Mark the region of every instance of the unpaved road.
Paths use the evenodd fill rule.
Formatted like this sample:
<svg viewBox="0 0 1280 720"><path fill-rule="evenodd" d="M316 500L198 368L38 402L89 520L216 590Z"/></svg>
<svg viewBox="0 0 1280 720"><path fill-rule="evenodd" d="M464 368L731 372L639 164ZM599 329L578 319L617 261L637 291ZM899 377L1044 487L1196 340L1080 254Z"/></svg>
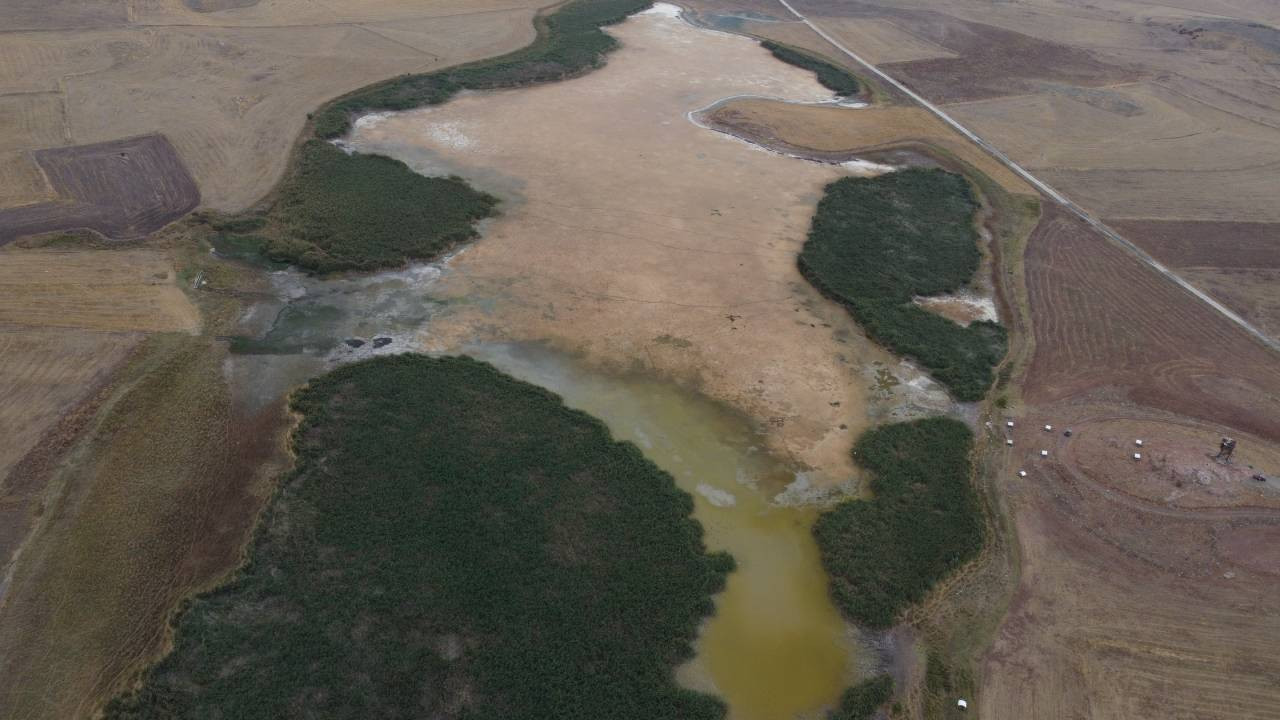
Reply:
<svg viewBox="0 0 1280 720"><path fill-rule="evenodd" d="M844 46L841 42L794 8L787 0L778 0L790 13L844 54L885 82L916 102L987 152L1044 194L1080 218L1104 236L1127 251L1249 333L1271 349L1280 352L1280 343L1213 298L1195 287L1087 211L1023 168L993 145L957 121L940 108Z"/></svg>

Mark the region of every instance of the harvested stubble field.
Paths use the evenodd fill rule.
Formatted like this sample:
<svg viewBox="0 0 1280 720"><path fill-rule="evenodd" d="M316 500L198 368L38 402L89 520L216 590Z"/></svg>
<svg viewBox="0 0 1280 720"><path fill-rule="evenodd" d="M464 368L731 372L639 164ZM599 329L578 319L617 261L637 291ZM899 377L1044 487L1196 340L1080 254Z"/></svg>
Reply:
<svg viewBox="0 0 1280 720"><path fill-rule="evenodd" d="M12 245L0 252L0 322L40 327L62 327L112 331L162 331L195 332L200 326L200 313L179 287L172 263L164 252L152 249L112 249L108 250L21 248Z"/></svg>
<svg viewBox="0 0 1280 720"><path fill-rule="evenodd" d="M76 434L116 369L143 337L138 333L54 329L0 324L0 434L5 440L0 446L0 579L4 575L35 514L39 512L43 493L43 457L24 458L30 453L45 455L42 450L54 451ZM5 593L0 580L0 604Z"/></svg>
<svg viewBox="0 0 1280 720"><path fill-rule="evenodd" d="M87 718L163 646L166 639L165 620L176 604L194 590L200 590L236 564L267 487L262 481L283 452L279 445L285 419L279 404L246 416L232 408L222 374L223 351L211 339L161 333L148 338L116 380L85 432L59 454L60 462L49 468L50 503L42 509L0 605L0 714L7 718Z"/></svg>
<svg viewBox="0 0 1280 720"><path fill-rule="evenodd" d="M332 7L307 2L217 3L218 12L197 12L179 0L138 3L103 3L92 0L64 0L54 3L5 3L0 9L4 40L0 45L0 99L20 93L42 93L40 104L23 101L24 126L44 128L37 137L13 123L0 122L0 147L28 153L52 145L90 144L155 132L168 136L199 187L205 205L222 210L241 210L266 194L284 172L290 147L313 109L333 96L400 73L425 71L505 53L527 44L534 38L532 17L542 0L382 0Z"/></svg>
<svg viewBox="0 0 1280 720"><path fill-rule="evenodd" d="M198 189L167 139L160 135L147 135L111 142L39 150L32 154L50 185L54 201L0 210L0 245L22 236L77 229L91 229L110 238L125 239L142 237L196 208L200 198Z"/></svg>

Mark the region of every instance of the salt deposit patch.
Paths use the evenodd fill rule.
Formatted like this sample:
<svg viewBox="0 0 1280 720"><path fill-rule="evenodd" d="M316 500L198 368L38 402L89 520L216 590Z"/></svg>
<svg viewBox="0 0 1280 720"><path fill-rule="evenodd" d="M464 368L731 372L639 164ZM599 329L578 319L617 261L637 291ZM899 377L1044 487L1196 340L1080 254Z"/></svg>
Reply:
<svg viewBox="0 0 1280 720"><path fill-rule="evenodd" d="M712 505L720 508L733 507L736 503L736 498L733 494L715 487L711 485L703 483L696 486L696 491L706 499Z"/></svg>
<svg viewBox="0 0 1280 720"><path fill-rule="evenodd" d="M897 170L895 166L858 159L852 160L840 163L840 166L848 171L852 175L860 177L873 177Z"/></svg>
<svg viewBox="0 0 1280 720"><path fill-rule="evenodd" d="M925 309L947 318L965 327L976 321L998 322L998 314L992 297L980 294L970 289L965 289L955 293L913 298L914 303Z"/></svg>
<svg viewBox="0 0 1280 720"><path fill-rule="evenodd" d="M438 123L428 125L425 130L428 137L436 144L456 150L462 150L470 147L475 143L463 131L461 123Z"/></svg>
<svg viewBox="0 0 1280 720"><path fill-rule="evenodd" d="M646 16L655 15L670 18L680 18L683 10L678 6L668 3L656 2L650 8L635 14L638 16Z"/></svg>

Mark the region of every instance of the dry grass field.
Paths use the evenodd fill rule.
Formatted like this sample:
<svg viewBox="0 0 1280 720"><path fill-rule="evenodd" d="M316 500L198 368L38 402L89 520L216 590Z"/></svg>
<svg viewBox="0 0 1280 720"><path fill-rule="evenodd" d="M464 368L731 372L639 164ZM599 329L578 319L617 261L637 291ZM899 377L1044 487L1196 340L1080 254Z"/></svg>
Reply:
<svg viewBox="0 0 1280 720"><path fill-rule="evenodd" d="M106 250L66 238L9 244L0 253L0 429L5 437L0 465L0 718L85 717L123 668L131 668L155 649L162 617L193 581L208 581L214 567L225 569L239 545L217 548L224 524L239 542L253 508L204 515L195 496L164 495L196 483L205 495L241 492L211 452L239 453L216 438L205 439L210 413L227 413L216 404L221 365L209 342L195 335L203 325L199 311L178 284L173 257L161 241ZM191 358L167 375L164 359L195 343ZM172 542L158 522L176 523ZM186 389L181 395L163 394L173 382ZM198 373L195 362L209 363L209 371ZM277 435L265 432L260 442L273 442ZM148 392L161 394L156 400L141 402Z"/></svg>
<svg viewBox="0 0 1280 720"><path fill-rule="evenodd" d="M546 0L379 0L333 7L303 0L269 0L241 8L241 2L201 4L212 12L198 12L179 0L116 1L62 0L53 3L31 2L5 3L0 9L0 151L28 152L47 147L105 142L156 132L168 138L196 181L206 206L224 210L243 209L265 195L283 171L289 150L310 111L328 98L398 73L423 71L511 51L533 40L532 15ZM0 187L0 199L21 194Z"/></svg>
<svg viewBox="0 0 1280 720"><path fill-rule="evenodd" d="M753 98L727 101L706 114L705 121L720 130L766 146L818 151L822 153L865 153L915 143L940 148L995 180L1007 191L1016 194L1030 195L1034 192L1025 182L922 109L904 106L879 106L855 109L827 106L799 105Z"/></svg>
<svg viewBox="0 0 1280 720"><path fill-rule="evenodd" d="M10 208L54 199L54 193L37 164L28 152L17 151L0 151L0 208Z"/></svg>
<svg viewBox="0 0 1280 720"><path fill-rule="evenodd" d="M164 646L168 613L192 590L206 587L237 563L246 535L268 491L264 478L280 469L268 461L280 459L283 416L279 403L250 415L239 414L231 405L221 368L224 350L208 338L162 333L147 340L79 441L69 447L47 482L59 490L42 510L0 604L0 717L23 718L88 718Z"/></svg>
<svg viewBox="0 0 1280 720"><path fill-rule="evenodd" d="M193 332L199 328L200 320L197 309L177 285L173 265L165 253L148 249L92 250L66 250L11 247L0 252L0 323L19 324L38 327L64 327L114 331L168 331Z"/></svg>
<svg viewBox="0 0 1280 720"><path fill-rule="evenodd" d="M0 449L0 578L6 573L35 516L41 511L45 474L41 466L46 448L54 452L75 435L95 409L98 396L106 389L116 369L143 338L140 333L113 333L5 325L0 326L0 434L6 439ZM4 581L0 579L0 605L4 603Z"/></svg>

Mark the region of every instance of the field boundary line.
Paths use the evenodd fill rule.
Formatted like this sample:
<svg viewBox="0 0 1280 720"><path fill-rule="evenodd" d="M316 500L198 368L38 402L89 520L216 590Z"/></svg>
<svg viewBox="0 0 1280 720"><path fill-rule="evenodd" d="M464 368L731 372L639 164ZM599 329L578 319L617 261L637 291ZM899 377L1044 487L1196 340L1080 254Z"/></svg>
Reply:
<svg viewBox="0 0 1280 720"><path fill-rule="evenodd" d="M1215 299L1192 285L1126 238L1055 189L1026 170L1000 150L960 123L944 111L879 68L847 48L838 40L797 10L786 0L777 0L794 16L837 49L876 76L914 101L989 154L1031 185L1069 211L1112 242L1128 252L1157 272L1209 306L1273 351L1280 352L1280 342L1265 333Z"/></svg>

